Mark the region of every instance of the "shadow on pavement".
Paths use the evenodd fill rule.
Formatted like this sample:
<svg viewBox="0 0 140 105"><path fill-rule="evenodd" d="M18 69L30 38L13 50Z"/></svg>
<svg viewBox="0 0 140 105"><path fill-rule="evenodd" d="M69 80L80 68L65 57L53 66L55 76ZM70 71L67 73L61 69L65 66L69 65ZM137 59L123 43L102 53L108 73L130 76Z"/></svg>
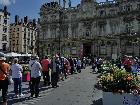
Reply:
<svg viewBox="0 0 140 105"><path fill-rule="evenodd" d="M95 100L94 99L93 104L90 105L103 105L102 98L101 98L97 100Z"/></svg>
<svg viewBox="0 0 140 105"><path fill-rule="evenodd" d="M22 97L16 97L18 98L14 97L14 94L15 96L14 91L10 91L8 94L8 101L7 105L13 105L14 103L23 102L27 100L28 100L32 99L30 97L30 87L26 87L28 88L22 88L23 93L22 91L22 93L26 95ZM43 81L41 81L40 84L40 92L48 90L52 88L51 86L43 86ZM0 100L2 100L1 97Z"/></svg>

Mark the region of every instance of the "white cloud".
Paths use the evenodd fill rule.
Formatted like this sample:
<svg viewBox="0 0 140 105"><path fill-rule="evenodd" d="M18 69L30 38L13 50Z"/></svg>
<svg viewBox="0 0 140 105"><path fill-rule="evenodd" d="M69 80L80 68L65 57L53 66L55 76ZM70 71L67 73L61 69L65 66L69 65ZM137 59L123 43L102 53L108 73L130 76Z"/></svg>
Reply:
<svg viewBox="0 0 140 105"><path fill-rule="evenodd" d="M9 5L12 4L10 3L15 4L15 0L0 0L0 4L5 5Z"/></svg>

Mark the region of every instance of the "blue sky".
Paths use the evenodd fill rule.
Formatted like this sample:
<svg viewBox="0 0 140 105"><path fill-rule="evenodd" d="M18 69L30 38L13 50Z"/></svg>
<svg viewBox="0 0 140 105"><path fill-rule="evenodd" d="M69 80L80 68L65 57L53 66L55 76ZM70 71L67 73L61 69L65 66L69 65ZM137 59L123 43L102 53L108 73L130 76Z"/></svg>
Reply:
<svg viewBox="0 0 140 105"><path fill-rule="evenodd" d="M30 19L37 18L39 17L39 10L41 6L44 2L49 2L54 0L0 0L0 8L3 8L3 5L7 4L8 6L8 10L11 14L11 21L15 21L14 20L15 15L19 15L20 17L21 18L25 16L29 16ZM72 4L72 6L75 6L80 3L80 0L71 0ZM98 2L104 1L106 0L97 0Z"/></svg>

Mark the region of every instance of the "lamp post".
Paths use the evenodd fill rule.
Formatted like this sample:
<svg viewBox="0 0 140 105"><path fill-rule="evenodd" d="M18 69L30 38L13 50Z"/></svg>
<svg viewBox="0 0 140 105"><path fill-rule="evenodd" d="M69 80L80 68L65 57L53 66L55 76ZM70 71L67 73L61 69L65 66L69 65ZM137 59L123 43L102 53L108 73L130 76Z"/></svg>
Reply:
<svg viewBox="0 0 140 105"><path fill-rule="evenodd" d="M62 25L62 13L63 13L60 7L59 12L59 32L58 39L59 51L60 55L61 53L61 37L62 29L61 31ZM60 4L60 3L59 2L59 4Z"/></svg>

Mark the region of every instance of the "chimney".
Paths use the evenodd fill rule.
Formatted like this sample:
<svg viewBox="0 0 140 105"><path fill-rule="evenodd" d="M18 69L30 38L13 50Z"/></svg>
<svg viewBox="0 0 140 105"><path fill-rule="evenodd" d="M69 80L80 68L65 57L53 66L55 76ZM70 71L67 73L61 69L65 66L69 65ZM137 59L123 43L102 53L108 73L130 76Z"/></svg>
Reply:
<svg viewBox="0 0 140 105"><path fill-rule="evenodd" d="M25 17L24 18L24 23L28 23L28 16L27 16Z"/></svg>
<svg viewBox="0 0 140 105"><path fill-rule="evenodd" d="M23 23L23 19L21 19L21 25Z"/></svg>
<svg viewBox="0 0 140 105"><path fill-rule="evenodd" d="M7 6L4 6L4 11L7 12Z"/></svg>
<svg viewBox="0 0 140 105"><path fill-rule="evenodd" d="M7 10L7 6L4 6L4 11L3 9L4 15L6 18L8 14Z"/></svg>
<svg viewBox="0 0 140 105"><path fill-rule="evenodd" d="M40 23L40 18L38 18L38 23Z"/></svg>
<svg viewBox="0 0 140 105"><path fill-rule="evenodd" d="M19 16L17 14L15 17L15 23L18 24L19 22Z"/></svg>
<svg viewBox="0 0 140 105"><path fill-rule="evenodd" d="M35 28L36 24L36 19L33 19L33 25Z"/></svg>

